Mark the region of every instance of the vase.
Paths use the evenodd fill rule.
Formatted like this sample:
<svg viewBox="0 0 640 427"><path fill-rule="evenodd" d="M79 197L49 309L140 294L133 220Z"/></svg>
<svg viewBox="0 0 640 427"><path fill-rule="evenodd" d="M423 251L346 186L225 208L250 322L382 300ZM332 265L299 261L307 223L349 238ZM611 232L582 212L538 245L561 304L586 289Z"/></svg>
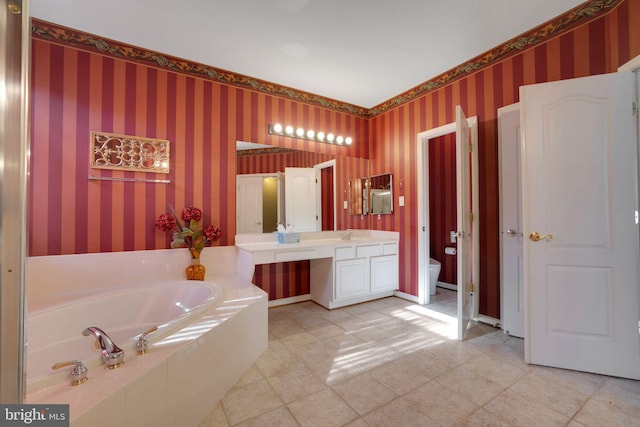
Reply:
<svg viewBox="0 0 640 427"><path fill-rule="evenodd" d="M190 249L191 259L191 263L186 269L186 276L187 280L204 280L205 274L205 266L200 264L200 257L201 251L196 249Z"/></svg>

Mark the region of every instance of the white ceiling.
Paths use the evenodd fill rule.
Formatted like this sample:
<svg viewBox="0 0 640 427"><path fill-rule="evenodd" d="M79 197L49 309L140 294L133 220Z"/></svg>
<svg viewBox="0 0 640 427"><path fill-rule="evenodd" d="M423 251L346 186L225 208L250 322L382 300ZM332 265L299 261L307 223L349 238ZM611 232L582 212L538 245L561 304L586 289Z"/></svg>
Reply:
<svg viewBox="0 0 640 427"><path fill-rule="evenodd" d="M371 108L444 72L504 42L581 4L582 0L194 0L30 0L31 15L40 19L137 46L360 106Z"/></svg>

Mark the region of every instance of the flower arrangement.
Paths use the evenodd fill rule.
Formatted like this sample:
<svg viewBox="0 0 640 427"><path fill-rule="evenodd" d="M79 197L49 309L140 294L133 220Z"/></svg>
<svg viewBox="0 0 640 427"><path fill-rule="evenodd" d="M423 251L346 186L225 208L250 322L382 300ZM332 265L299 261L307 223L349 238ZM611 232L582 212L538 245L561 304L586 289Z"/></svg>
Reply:
<svg viewBox="0 0 640 427"><path fill-rule="evenodd" d="M222 232L219 227L210 225L205 228L197 227L202 217L202 211L196 207L188 207L183 209L181 218L184 221L184 225L179 222L172 208L170 212L160 215L156 220L155 225L159 230L167 232L173 232L173 238L171 244L171 248L187 247L194 258L198 258L200 253L209 241L218 241L222 237Z"/></svg>

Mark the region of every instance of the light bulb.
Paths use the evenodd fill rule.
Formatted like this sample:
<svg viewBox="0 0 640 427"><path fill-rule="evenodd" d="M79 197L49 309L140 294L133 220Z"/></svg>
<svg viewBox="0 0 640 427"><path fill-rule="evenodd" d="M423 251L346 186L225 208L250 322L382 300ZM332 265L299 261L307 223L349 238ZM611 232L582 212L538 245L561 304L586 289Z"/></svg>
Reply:
<svg viewBox="0 0 640 427"><path fill-rule="evenodd" d="M327 135L327 139L329 142L333 142L334 138L334 134L330 133Z"/></svg>
<svg viewBox="0 0 640 427"><path fill-rule="evenodd" d="M342 144L344 142L344 138L342 136L338 136L336 139L336 141L338 144Z"/></svg>
<svg viewBox="0 0 640 427"><path fill-rule="evenodd" d="M317 137L320 141L324 140L325 136L324 132L318 132Z"/></svg>
<svg viewBox="0 0 640 427"><path fill-rule="evenodd" d="M312 130L308 130L306 134L307 138L312 139L314 138L315 134L316 133Z"/></svg>
<svg viewBox="0 0 640 427"><path fill-rule="evenodd" d="M351 145L353 141L351 137L346 137L345 142L347 145Z"/></svg>
<svg viewBox="0 0 640 427"><path fill-rule="evenodd" d="M300 137L302 137L304 134L304 129L300 128L299 127L296 131L296 135Z"/></svg>
<svg viewBox="0 0 640 427"><path fill-rule="evenodd" d="M272 128L275 133L282 133L283 128L281 124L277 123L279 124L275 124Z"/></svg>
<svg viewBox="0 0 640 427"><path fill-rule="evenodd" d="M291 126L287 126L285 129L285 133L288 135L293 135L294 131L293 127Z"/></svg>

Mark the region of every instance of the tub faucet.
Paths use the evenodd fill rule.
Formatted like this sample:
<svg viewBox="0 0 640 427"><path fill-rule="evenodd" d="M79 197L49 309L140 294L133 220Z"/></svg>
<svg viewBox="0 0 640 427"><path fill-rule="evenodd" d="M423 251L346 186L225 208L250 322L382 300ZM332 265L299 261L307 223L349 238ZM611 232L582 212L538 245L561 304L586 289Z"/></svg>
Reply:
<svg viewBox="0 0 640 427"><path fill-rule="evenodd" d="M124 351L118 347L104 331L97 327L92 326L85 329L82 333L85 337L91 334L95 336L101 349L102 358L107 368L112 369L118 367L124 363Z"/></svg>

